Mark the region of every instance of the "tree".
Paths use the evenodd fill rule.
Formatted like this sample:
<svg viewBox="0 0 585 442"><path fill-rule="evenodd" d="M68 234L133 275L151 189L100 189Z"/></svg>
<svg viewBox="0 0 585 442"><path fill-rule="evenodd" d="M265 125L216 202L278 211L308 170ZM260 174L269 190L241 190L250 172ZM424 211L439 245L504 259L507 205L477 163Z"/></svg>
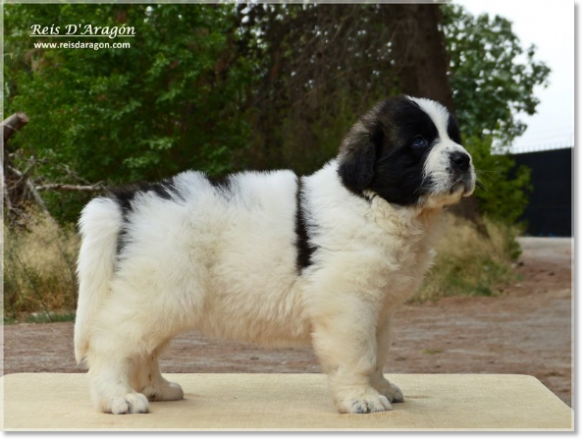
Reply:
<svg viewBox="0 0 585 442"><path fill-rule="evenodd" d="M161 178L157 170L167 173L187 167L197 167L220 174L229 162L229 149L245 148L247 122L241 108L251 70L247 61L234 56L231 45L235 30L228 7L204 4L195 9L189 5L47 5L32 8L25 5L9 5L6 12L6 56L29 60L12 68L17 60L8 63L7 81L16 87L6 92L10 109L25 109L35 124L28 127L28 137L35 140L35 148L71 164L87 180L97 180L107 176L120 180ZM24 35L29 23L100 23L106 26L132 25L137 31L131 49L91 50L53 50L33 49L33 40Z"/></svg>
<svg viewBox="0 0 585 442"><path fill-rule="evenodd" d="M14 142L27 150L27 156L35 155L45 161L36 172L50 180L64 178L63 166L73 170L82 183L106 180L111 184L137 180L156 180L189 168L195 168L213 174L223 174L231 169L232 154L249 146L249 125L245 101L252 74L249 60L238 56L233 45L237 30L232 8L225 5L8 5L5 10L6 38L6 101L9 112L24 110L33 122L26 129L26 139L16 137ZM76 49L37 49L32 45L39 41L62 41L66 39L34 39L29 37L31 23L98 23L102 26L133 26L137 38L111 40L132 42L131 49L88 50ZM86 200L85 196L56 197L51 205L56 211L65 210L71 199Z"/></svg>
<svg viewBox="0 0 585 442"><path fill-rule="evenodd" d="M448 75L454 92L453 96L457 115L466 147L472 152L481 185L475 195L477 202L473 199L465 201L459 210L478 211L508 223L514 223L523 212L528 201L527 194L530 190L530 171L524 167L516 169L514 158L504 149L526 130L526 125L514 116L520 111L530 115L534 114L539 102L533 91L537 85L545 85L551 70L545 63L535 60L535 46L531 45L525 52L522 48L510 21L497 15L491 19L487 13L475 17L458 5L442 5L444 19L443 30L450 61ZM495 150L500 155L493 155Z"/></svg>
<svg viewBox="0 0 585 442"><path fill-rule="evenodd" d="M454 102L463 135L482 137L490 134L497 146L509 146L513 140L525 131L526 125L515 117L516 113L523 112L531 116L535 113L539 101L533 92L536 86L545 85L551 70L545 63L535 60L536 47L532 44L527 50L523 50L509 20L497 15L492 18L487 14L482 14L476 17L467 12L463 7L455 5L442 5L444 20L443 28L446 46L450 61L448 74L454 93Z"/></svg>
<svg viewBox="0 0 585 442"><path fill-rule="evenodd" d="M303 5L247 5L238 9L251 56L258 61L259 86L253 102L256 113L254 128L255 140L251 153L252 162L263 168L288 167L302 173L313 170L335 155L341 139L355 119L383 97L399 93L389 42L392 38L393 26L383 12L387 10L388 5L327 5L307 4Z"/></svg>
<svg viewBox="0 0 585 442"><path fill-rule="evenodd" d="M355 4L333 5L306 4L300 5L257 4L69 5L7 5L5 9L6 104L8 113L23 111L32 119L26 130L12 138L16 161L36 156L41 189L60 188L44 184L115 184L128 181L160 179L191 167L218 175L245 168L291 168L299 173L310 173L336 154L341 139L356 119L380 99L403 92L437 99L456 111L464 135L470 140L480 140L487 134L504 144L521 132L523 126L512 117L515 109L535 111L534 86L543 82L549 69L534 60L532 48L525 68L514 59L523 53L508 23L502 19L475 18L455 6ZM136 30L131 49L87 50L35 48L29 34L30 23L99 23L104 26L132 26ZM58 196L46 189L50 209L73 219L87 196ZM489 29L498 25L499 34Z"/></svg>

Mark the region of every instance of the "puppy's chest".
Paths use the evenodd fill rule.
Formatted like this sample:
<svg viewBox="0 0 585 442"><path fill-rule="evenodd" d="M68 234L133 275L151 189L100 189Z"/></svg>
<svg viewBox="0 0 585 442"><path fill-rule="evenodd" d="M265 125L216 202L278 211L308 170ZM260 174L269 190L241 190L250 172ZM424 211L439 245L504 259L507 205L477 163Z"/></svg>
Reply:
<svg viewBox="0 0 585 442"><path fill-rule="evenodd" d="M433 260L434 253L432 249L432 232L414 229L412 235L407 232L402 235L390 237L378 243L381 261L380 276L382 283L382 291L387 302L392 304L404 301L413 294L422 281Z"/></svg>
<svg viewBox="0 0 585 442"><path fill-rule="evenodd" d="M432 251L429 242L426 237L407 238L396 239L389 241L385 244L381 244L381 255L384 263L385 269L389 276L402 275L412 277L418 276L423 270L423 273L432 259Z"/></svg>

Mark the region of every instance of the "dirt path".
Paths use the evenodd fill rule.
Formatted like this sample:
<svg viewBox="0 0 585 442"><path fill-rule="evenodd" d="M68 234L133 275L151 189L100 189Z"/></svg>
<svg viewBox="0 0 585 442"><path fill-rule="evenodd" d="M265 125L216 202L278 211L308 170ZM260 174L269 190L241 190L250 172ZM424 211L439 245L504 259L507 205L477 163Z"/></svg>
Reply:
<svg viewBox="0 0 585 442"><path fill-rule="evenodd" d="M505 296L490 298L443 299L438 302L421 305L406 305L396 313L393 328L393 343L386 368L386 372L405 373L517 373L533 375L539 379L568 405L572 405L572 242L568 239L525 238L521 240L524 252L520 259L518 269L524 279L504 289ZM176 339L161 363L163 372L319 372L319 367L311 349L268 350L232 342L220 342L206 338L196 332L189 332ZM23 372L84 372L76 366L73 355L73 324L69 323L51 324L23 324L4 327L4 373Z"/></svg>

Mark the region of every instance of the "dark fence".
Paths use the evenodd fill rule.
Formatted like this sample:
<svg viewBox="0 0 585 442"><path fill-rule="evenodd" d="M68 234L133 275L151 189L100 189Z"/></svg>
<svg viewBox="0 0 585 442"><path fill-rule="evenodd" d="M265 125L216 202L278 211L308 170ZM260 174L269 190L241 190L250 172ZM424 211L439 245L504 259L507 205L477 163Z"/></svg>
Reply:
<svg viewBox="0 0 585 442"><path fill-rule="evenodd" d="M534 191L529 195L529 204L520 220L527 221L528 226L526 234L532 236L545 236L572 237L572 164L573 148L561 149L518 154L514 155L517 165L526 165L532 170L531 179Z"/></svg>

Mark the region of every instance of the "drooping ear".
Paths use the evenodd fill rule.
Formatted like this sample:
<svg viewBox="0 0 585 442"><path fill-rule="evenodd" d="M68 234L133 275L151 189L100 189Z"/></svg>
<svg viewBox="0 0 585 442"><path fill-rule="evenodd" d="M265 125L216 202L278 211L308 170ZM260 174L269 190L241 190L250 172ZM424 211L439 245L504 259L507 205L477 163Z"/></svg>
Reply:
<svg viewBox="0 0 585 442"><path fill-rule="evenodd" d="M448 125L447 130L449 138L459 144L462 142L461 137L460 131L456 117L452 114L451 113L449 114Z"/></svg>
<svg viewBox="0 0 585 442"><path fill-rule="evenodd" d="M362 195L364 190L370 185L374 177L374 172L377 153L377 145L380 141L377 133L373 133L366 126L362 120L355 125L346 136L342 143L338 157L338 173L344 186L354 193Z"/></svg>

